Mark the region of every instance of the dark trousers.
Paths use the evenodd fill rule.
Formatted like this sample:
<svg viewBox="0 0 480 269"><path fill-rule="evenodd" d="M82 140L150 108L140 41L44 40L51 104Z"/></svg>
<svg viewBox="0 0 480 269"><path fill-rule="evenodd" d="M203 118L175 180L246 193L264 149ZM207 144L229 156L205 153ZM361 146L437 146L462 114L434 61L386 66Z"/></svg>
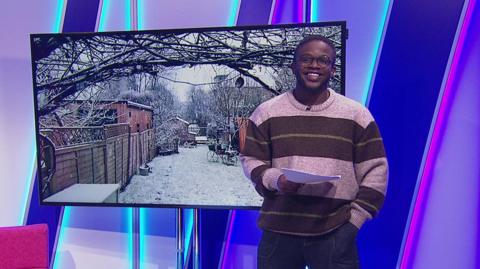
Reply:
<svg viewBox="0 0 480 269"><path fill-rule="evenodd" d="M305 265L310 269L359 269L359 264L356 243L356 238L358 230L352 223L346 223L335 230L325 235L310 237L296 236L264 231L258 248L257 259L257 265L258 269L305 269Z"/></svg>

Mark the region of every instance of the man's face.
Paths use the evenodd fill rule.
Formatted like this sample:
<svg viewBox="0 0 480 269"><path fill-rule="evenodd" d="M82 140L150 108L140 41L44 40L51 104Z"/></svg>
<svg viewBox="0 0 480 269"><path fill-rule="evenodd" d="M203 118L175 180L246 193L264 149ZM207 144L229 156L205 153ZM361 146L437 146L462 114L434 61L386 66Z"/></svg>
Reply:
<svg viewBox="0 0 480 269"><path fill-rule="evenodd" d="M304 90L317 92L326 89L329 80L334 74L335 69L332 62L334 58L334 51L325 42L314 40L305 44L299 49L295 59L291 67L296 77L297 83L297 88L301 88Z"/></svg>

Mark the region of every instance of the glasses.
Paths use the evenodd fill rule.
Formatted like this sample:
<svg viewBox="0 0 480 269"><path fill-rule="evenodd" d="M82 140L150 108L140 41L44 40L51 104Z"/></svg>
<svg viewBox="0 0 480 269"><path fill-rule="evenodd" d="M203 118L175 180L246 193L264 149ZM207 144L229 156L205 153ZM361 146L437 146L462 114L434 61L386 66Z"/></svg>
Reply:
<svg viewBox="0 0 480 269"><path fill-rule="evenodd" d="M299 60L301 64L306 66L310 66L314 63L314 59L317 64L317 65L325 67L330 66L332 63L332 61L328 56L324 55L319 57L303 56L300 56Z"/></svg>

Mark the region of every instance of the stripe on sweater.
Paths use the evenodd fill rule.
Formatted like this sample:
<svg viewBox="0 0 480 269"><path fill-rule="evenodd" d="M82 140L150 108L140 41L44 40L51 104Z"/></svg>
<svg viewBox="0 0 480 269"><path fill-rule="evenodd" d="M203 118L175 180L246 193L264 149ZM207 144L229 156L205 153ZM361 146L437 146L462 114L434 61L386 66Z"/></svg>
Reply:
<svg viewBox="0 0 480 269"><path fill-rule="evenodd" d="M296 214L292 213L290 214L283 211L270 211L263 209L260 213L258 221L258 225L262 229L284 233L291 234L309 236L319 235L331 230L341 224L347 222L350 217L350 212L351 206L347 204L325 215L313 214L306 214L302 213ZM300 209L298 212L302 212Z"/></svg>
<svg viewBox="0 0 480 269"><path fill-rule="evenodd" d="M361 206L361 207L367 211L373 216L377 214L384 202L385 197L384 194L374 189L364 186L360 186L360 187L359 191L357 195L357 199L354 202Z"/></svg>

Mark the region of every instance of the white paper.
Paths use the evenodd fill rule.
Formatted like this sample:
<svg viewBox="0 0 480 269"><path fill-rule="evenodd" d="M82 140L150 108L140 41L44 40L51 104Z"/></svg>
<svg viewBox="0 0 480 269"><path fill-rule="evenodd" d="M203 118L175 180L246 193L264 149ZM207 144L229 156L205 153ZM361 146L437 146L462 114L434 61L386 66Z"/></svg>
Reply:
<svg viewBox="0 0 480 269"><path fill-rule="evenodd" d="M341 175L328 176L318 175L296 170L285 168L281 168L282 171L288 180L293 182L300 183L312 184L313 183L319 183L333 180L337 180L341 179Z"/></svg>

